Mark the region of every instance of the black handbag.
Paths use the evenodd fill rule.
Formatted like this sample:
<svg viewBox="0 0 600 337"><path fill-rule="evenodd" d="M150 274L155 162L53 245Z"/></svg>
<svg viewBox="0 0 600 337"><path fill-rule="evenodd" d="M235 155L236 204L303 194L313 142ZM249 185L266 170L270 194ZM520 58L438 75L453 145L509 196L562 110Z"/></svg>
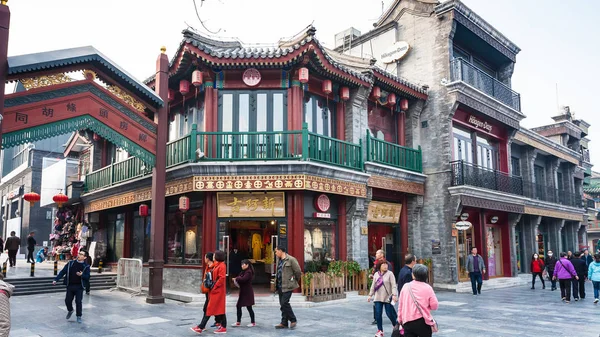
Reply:
<svg viewBox="0 0 600 337"><path fill-rule="evenodd" d="M402 337L405 335L400 332L400 324L398 323L394 326L391 337Z"/></svg>

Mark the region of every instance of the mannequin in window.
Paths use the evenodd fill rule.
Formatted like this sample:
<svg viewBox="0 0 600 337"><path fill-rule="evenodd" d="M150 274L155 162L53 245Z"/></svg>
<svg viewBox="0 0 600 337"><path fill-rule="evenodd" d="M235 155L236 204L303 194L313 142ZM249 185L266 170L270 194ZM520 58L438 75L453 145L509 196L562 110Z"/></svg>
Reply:
<svg viewBox="0 0 600 337"><path fill-rule="evenodd" d="M312 238L309 230L305 228L304 233L304 256L305 262L311 261L313 260L312 251Z"/></svg>
<svg viewBox="0 0 600 337"><path fill-rule="evenodd" d="M260 260L262 256L262 246L263 244L261 235L255 232L252 236L252 256L254 260Z"/></svg>

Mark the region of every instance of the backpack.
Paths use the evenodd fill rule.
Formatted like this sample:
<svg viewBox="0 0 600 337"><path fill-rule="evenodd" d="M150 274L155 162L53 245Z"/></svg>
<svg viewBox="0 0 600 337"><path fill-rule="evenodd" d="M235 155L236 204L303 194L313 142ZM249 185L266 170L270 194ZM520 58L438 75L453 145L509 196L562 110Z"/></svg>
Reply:
<svg viewBox="0 0 600 337"><path fill-rule="evenodd" d="M203 281L203 283L204 287L210 290L211 289L214 287L214 281L212 275L212 271L210 271L206 273L205 278Z"/></svg>

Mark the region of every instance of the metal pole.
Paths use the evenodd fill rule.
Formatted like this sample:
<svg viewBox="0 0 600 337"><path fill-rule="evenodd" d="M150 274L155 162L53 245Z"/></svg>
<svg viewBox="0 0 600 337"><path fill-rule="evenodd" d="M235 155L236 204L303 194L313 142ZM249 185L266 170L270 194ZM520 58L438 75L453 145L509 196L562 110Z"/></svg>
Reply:
<svg viewBox="0 0 600 337"><path fill-rule="evenodd" d="M31 264L30 273L30 277L34 277L35 271L35 262L32 262Z"/></svg>
<svg viewBox="0 0 600 337"><path fill-rule="evenodd" d="M56 276L58 273L58 262L55 258L54 263L54 275Z"/></svg>

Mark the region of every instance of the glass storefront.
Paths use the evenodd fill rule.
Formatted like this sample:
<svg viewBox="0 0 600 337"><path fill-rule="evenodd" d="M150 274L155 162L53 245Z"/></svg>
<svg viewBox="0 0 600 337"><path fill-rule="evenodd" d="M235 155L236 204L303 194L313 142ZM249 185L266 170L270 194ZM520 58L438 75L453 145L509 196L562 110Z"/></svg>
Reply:
<svg viewBox="0 0 600 337"><path fill-rule="evenodd" d="M459 230L457 238L457 247L459 270L459 281L465 281L469 280L468 273L466 269L466 263L468 255L471 253L472 248L474 248L474 228L472 225L469 229L465 230Z"/></svg>
<svg viewBox="0 0 600 337"><path fill-rule="evenodd" d="M335 221L315 219L305 219L304 226L304 256L305 264L312 261L319 262L329 262L336 259L336 225Z"/></svg>
<svg viewBox="0 0 600 337"><path fill-rule="evenodd" d="M146 218L139 216L139 211L136 210L134 213L134 217L131 240L132 243L131 248L131 257L134 258L140 259L144 262L148 262L150 253L150 244L151 224L151 220L150 216L146 217ZM150 213L150 209L148 212Z"/></svg>
<svg viewBox="0 0 600 337"><path fill-rule="evenodd" d="M166 264L179 264L202 265L202 251L201 247L202 239L202 208L203 202L199 196L190 196L190 209L184 213L179 210L179 196L167 199L166 239Z"/></svg>
<svg viewBox="0 0 600 337"><path fill-rule="evenodd" d="M125 221L126 213L108 213L107 216L107 224L106 228L107 238L107 253L109 261L113 261L115 262L124 257L123 254L125 234Z"/></svg>

